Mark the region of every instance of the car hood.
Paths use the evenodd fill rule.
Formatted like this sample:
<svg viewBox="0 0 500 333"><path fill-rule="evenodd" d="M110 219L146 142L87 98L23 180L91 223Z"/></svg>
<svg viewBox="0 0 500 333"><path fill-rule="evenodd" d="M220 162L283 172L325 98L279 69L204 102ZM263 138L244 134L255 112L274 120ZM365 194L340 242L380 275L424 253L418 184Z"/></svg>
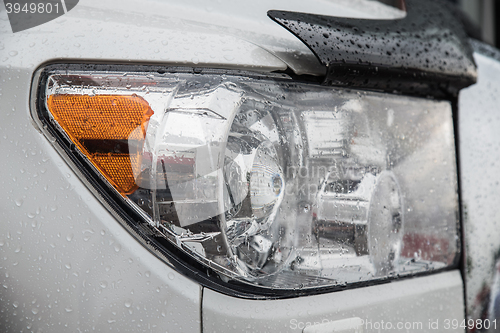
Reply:
<svg viewBox="0 0 500 333"><path fill-rule="evenodd" d="M405 16L403 12L375 1L349 0L327 1L323 0L307 1L282 1L238 2L226 0L212 1L193 0L180 3L160 0L138 1L118 1L82 0L75 8L59 18L39 26L13 34L5 11L0 13L0 58L14 67L35 68L46 62L65 60L124 63L145 63L254 70L269 72L290 68L297 74L324 75L324 69L314 55L300 40L267 17L267 10L284 10L345 17L383 19L399 18Z"/></svg>

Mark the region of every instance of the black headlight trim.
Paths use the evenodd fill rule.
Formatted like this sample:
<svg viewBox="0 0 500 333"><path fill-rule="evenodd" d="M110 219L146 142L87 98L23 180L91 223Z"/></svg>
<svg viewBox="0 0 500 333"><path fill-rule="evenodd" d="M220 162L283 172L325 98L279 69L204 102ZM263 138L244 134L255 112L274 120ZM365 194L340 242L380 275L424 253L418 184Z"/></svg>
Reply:
<svg viewBox="0 0 500 333"><path fill-rule="evenodd" d="M396 20L376 20L344 18L275 10L268 11L268 16L291 32L309 47L326 69L326 75L322 84L356 87L421 96L433 96L437 98L452 98L458 95L459 90L476 82L477 74L471 48L464 28L451 6L443 1L429 0L406 0L407 17Z"/></svg>

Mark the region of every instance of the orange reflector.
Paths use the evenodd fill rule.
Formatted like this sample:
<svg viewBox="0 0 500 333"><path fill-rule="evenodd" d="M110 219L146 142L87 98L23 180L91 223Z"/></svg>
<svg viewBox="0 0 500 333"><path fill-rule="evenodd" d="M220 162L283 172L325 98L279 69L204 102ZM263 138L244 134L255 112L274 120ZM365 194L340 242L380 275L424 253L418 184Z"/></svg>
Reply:
<svg viewBox="0 0 500 333"><path fill-rule="evenodd" d="M67 134L71 140L112 185L123 195L132 194L138 187L135 181L133 170L139 170L141 158L136 152L133 157L129 152L129 140L140 141L144 140L148 120L154 114L148 103L142 97L135 95L128 96L114 95L75 95L62 94L49 96L47 103L50 113Z"/></svg>

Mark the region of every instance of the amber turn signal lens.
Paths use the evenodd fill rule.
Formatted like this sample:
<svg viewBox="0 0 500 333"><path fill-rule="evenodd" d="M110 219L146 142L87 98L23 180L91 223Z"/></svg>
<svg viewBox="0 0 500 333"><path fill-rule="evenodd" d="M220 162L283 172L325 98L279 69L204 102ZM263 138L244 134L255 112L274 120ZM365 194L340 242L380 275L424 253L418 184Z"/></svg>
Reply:
<svg viewBox="0 0 500 333"><path fill-rule="evenodd" d="M49 96L47 102L48 109L56 121L64 130L71 140L101 173L122 195L132 194L138 187L135 181L133 170L140 168L141 156L137 153L132 156L129 151L129 141L143 141L145 136L147 124L153 113L147 101L136 95L77 95L61 94Z"/></svg>

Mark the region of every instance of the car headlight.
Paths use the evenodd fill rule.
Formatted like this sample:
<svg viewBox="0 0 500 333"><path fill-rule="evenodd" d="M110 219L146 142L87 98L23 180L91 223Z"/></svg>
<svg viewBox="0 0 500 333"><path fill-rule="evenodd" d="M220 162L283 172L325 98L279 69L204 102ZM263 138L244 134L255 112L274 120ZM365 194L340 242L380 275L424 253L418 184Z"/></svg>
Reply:
<svg viewBox="0 0 500 333"><path fill-rule="evenodd" d="M458 239L458 211L453 129L450 104L446 102L370 92L339 89L294 81L283 75L263 75L252 73L177 70L167 71L127 71L126 66L107 71L105 65L89 69L75 65L63 67L54 64L42 70L35 119L48 137L56 140L68 156L79 156L81 173L108 185L107 194L124 211L139 217L137 226L147 225L150 237L165 239L216 273L225 282L238 281L251 286L287 290L337 286L425 272L455 265L460 247Z"/></svg>

